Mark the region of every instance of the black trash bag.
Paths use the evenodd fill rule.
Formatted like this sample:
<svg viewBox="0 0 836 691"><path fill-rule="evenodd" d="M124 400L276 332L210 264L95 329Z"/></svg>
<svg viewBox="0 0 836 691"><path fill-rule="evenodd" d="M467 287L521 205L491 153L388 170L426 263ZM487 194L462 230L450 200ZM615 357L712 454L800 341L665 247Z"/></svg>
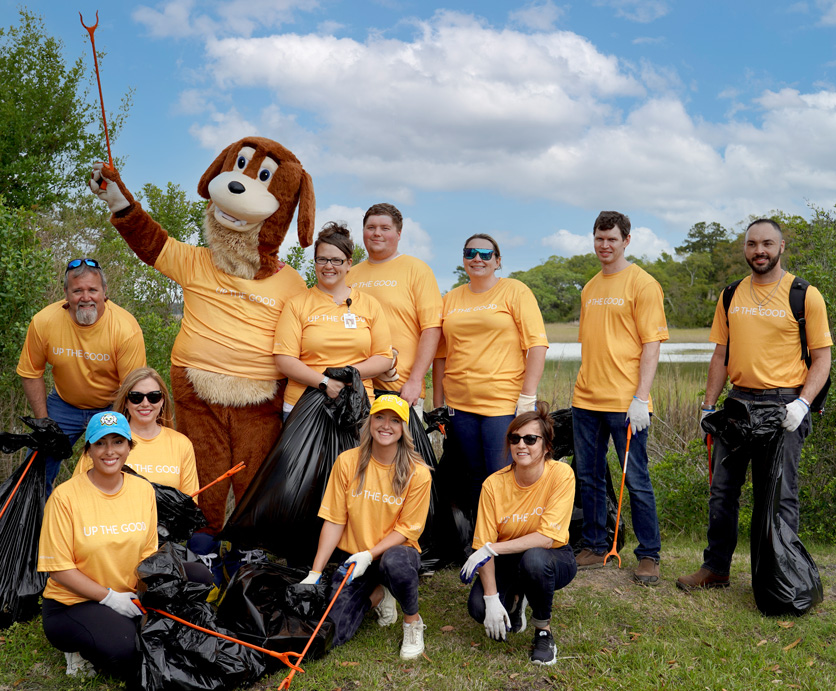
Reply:
<svg viewBox="0 0 836 691"><path fill-rule="evenodd" d="M266 671L265 655L239 644L199 631L149 610L143 618L137 636L140 659L137 685L145 691L183 690L196 691L218 691L252 683ZM139 599L142 605L170 613L191 623L234 638L234 633L219 626L215 609L205 601L212 584L188 582L182 560L188 554L184 547L168 542L137 567Z"/></svg>
<svg viewBox="0 0 836 691"><path fill-rule="evenodd" d="M447 434L443 439L442 456L438 463L438 469L433 480L434 488L438 493L440 505L445 507L443 516L452 518L452 522L441 526L449 532L442 543L449 562L459 566L463 564L472 552L472 545L476 515L478 507L471 506L470 487L467 470L460 461L461 455L457 443Z"/></svg>
<svg viewBox="0 0 836 691"><path fill-rule="evenodd" d="M0 629L6 628L16 621L26 621L40 613L38 601L47 581L47 573L37 573L38 545L46 499L45 469L46 453L38 451L33 459L26 459L0 487L0 511L6 505L6 509L0 521L0 543L3 547L0 553ZM12 498L12 492L20 480L20 485Z"/></svg>
<svg viewBox="0 0 836 691"><path fill-rule="evenodd" d="M152 482L128 466L123 466L123 471L145 479L153 486L155 493L158 518L157 530L159 542L180 542L188 540L195 531L207 525L207 520L193 498L176 488Z"/></svg>
<svg viewBox="0 0 836 691"><path fill-rule="evenodd" d="M72 446L67 436L56 422L49 418L33 418L24 416L20 418L24 423L32 429L32 433L24 434L17 434L4 432L0 433L0 449L4 453L12 453L22 448L27 447L33 450L39 450L42 454L58 459L65 459L72 456Z"/></svg>
<svg viewBox="0 0 836 691"><path fill-rule="evenodd" d="M322 522L317 515L329 476L338 454L359 444L359 426L368 415L370 407L367 394L358 372L352 367L326 369L325 375L350 384L341 390L338 398L333 400L317 389L309 387L296 403L273 450L267 456L222 531L222 539L228 540L238 548L263 548L280 557L286 557L292 565L310 564L315 554Z"/></svg>
<svg viewBox="0 0 836 691"><path fill-rule="evenodd" d="M308 572L268 562L243 564L230 581L218 608L218 623L233 632L234 637L276 652L302 652L329 603L330 583L325 580L319 585L300 585L298 581L306 576ZM313 641L304 659L321 657L332 647L334 624L326 619ZM266 657L269 671L273 671L282 664L274 658Z"/></svg>
<svg viewBox="0 0 836 691"><path fill-rule="evenodd" d="M754 503L750 537L752 582L756 606L766 616L802 615L823 600L823 590L817 566L797 535L787 524L778 511L782 487L784 433L781 423L787 414L784 404L772 402L749 402L729 398L721 411L708 416L703 420L703 428L722 442L728 453L748 445L752 461Z"/></svg>
<svg viewBox="0 0 836 691"><path fill-rule="evenodd" d="M556 460L574 455L573 421L571 408L561 409L551 412L550 416L553 422L553 441L552 458Z"/></svg>
<svg viewBox="0 0 836 691"><path fill-rule="evenodd" d="M446 406L442 406L431 411L424 413L424 421L427 425L426 432L428 434L435 431L439 431L445 434L445 426L450 423L450 419L449 412Z"/></svg>

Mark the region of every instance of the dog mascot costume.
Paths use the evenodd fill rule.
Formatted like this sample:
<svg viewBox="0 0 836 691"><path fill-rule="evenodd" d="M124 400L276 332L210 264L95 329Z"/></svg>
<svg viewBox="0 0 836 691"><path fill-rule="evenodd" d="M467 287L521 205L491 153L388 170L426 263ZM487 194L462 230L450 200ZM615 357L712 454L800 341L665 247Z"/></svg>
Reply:
<svg viewBox="0 0 836 691"><path fill-rule="evenodd" d="M184 315L171 355L171 378L178 430L188 436L194 445L200 485L206 485L242 460L248 466L230 479L237 502L280 433L284 381L280 385L272 351L276 324L285 301L307 288L297 271L279 261L277 255L298 204L297 231L302 247L311 245L316 202L311 178L291 152L272 140L250 136L228 146L213 162L198 183L198 194L209 200L203 229L208 247L198 247L176 241L136 202L114 169L95 163L90 188L109 205L113 225L140 259L181 285L184 296ZM215 536L223 526L230 480L224 480L202 493L199 503Z"/></svg>

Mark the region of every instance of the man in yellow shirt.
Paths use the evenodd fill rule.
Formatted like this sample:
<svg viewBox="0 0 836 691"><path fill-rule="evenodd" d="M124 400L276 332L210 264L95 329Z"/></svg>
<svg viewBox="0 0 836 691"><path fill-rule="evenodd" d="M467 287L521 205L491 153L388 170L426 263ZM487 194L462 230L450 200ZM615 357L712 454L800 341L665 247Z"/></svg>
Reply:
<svg viewBox="0 0 836 691"><path fill-rule="evenodd" d="M433 272L426 263L416 258L398 253L404 219L396 207L387 203L378 203L368 209L363 220L363 239L369 258L351 269L346 282L351 287L373 296L381 305L391 330L393 348L397 350L396 366L373 381L375 389L398 392L421 416L423 411L424 378L433 360L441 333L441 295Z"/></svg>
<svg viewBox="0 0 836 691"><path fill-rule="evenodd" d="M583 510L582 550L576 557L579 570L604 566L604 556L611 546L607 543L605 470L607 450L610 436L623 465L627 439L627 424L631 427L632 436L625 480L630 496L632 522L638 545L634 552L640 563L633 579L642 584L655 586L659 581L659 555L661 544L654 494L649 474L646 448L651 409L650 390L657 367L661 342L668 339L662 290L658 282L641 268L627 261L625 251L630 242L630 219L616 211L602 211L594 223L594 247L602 269L582 290L579 337L582 347L582 360L574 391L572 403L575 451Z"/></svg>
<svg viewBox="0 0 836 691"><path fill-rule="evenodd" d="M830 370L832 341L823 297L815 287L809 286L805 292L804 312L809 369L802 355L799 325L789 306L790 290L797 278L782 268L781 259L785 244L780 226L770 219L757 219L750 224L744 237L744 255L753 272L739 283L733 293L727 315L722 294L718 301L709 339L716 344L709 368L701 419L712 412L728 377L733 385L729 397L740 400L781 403L787 407L784 421L782 490L779 502L779 513L790 529L797 534L799 521L798 486L798 465L804 440L811 428L810 405L825 384ZM677 587L687 591L699 588L723 588L728 586L731 561L737 543L739 497L750 459L747 447L730 453L717 438L714 447L714 458L724 459L714 465L709 504L708 546L704 552L704 563L697 572L677 579ZM753 475L762 472L761 465L753 461Z"/></svg>
<svg viewBox="0 0 836 691"><path fill-rule="evenodd" d="M95 414L108 410L123 377L136 368L146 366L145 348L142 332L135 318L125 310L108 301L106 276L97 261L89 258L70 260L64 275L65 300L53 303L36 314L30 323L17 368L27 399L36 418L50 418L55 421L73 445L84 432L89 421ZM46 479L49 492L60 468L61 459L50 458L46 459ZM47 364L51 365L55 389L47 396L44 375Z"/></svg>

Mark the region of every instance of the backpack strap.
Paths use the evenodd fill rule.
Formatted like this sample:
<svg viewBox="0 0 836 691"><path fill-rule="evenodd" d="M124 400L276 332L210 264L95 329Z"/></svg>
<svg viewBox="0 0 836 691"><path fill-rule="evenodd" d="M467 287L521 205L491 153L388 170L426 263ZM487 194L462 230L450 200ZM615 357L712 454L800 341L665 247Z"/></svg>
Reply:
<svg viewBox="0 0 836 691"><path fill-rule="evenodd" d="M808 281L798 277L795 277L790 288L789 295L789 302L791 311L798 324L801 347L801 359L804 360L808 368L811 363L811 359L807 343L806 329L805 306L806 292L810 285Z"/></svg>
<svg viewBox="0 0 836 691"><path fill-rule="evenodd" d="M734 294L738 286L743 279L739 279L730 284L724 289L722 298L726 317L727 335L727 350L726 350L724 366L728 368L729 358L730 334L728 314L731 302Z"/></svg>

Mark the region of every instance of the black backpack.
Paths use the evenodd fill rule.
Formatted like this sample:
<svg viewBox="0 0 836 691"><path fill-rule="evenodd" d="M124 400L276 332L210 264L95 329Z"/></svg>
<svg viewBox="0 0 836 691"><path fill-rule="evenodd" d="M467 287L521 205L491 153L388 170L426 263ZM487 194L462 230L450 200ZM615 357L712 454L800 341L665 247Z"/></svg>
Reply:
<svg viewBox="0 0 836 691"><path fill-rule="evenodd" d="M801 347L801 358L809 369L811 360L807 344L805 310L805 304L806 292L810 285L808 281L795 276L789 291L789 304L791 312L798 324ZM824 410L824 403L831 384L831 379L829 375L827 380L818 394L812 402L810 408L811 412L822 414ZM743 279L738 279L726 287L723 292L723 301L726 317L727 331L730 336L728 317L728 312L732 298L738 286ZM727 337L727 347L724 365L728 367L729 357L729 348L730 344Z"/></svg>

